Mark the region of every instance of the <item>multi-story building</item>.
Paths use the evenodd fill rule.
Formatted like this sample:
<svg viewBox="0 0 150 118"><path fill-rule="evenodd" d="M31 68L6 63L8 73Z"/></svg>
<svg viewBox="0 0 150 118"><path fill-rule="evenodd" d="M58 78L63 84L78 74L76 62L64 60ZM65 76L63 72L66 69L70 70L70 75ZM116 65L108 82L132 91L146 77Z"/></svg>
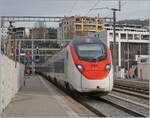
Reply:
<svg viewBox="0 0 150 118"><path fill-rule="evenodd" d="M26 39L29 38L29 30L31 29L23 27L17 27L19 28L15 28L14 30L16 34L16 38L19 39L24 39L22 38Z"/></svg>
<svg viewBox="0 0 150 118"><path fill-rule="evenodd" d="M134 25L130 25L124 24L126 25L116 25L116 40L117 50L116 54L117 58L117 65L122 68L127 68L130 66L135 64L137 60L136 61L136 56L144 55L148 55L148 51L149 43L150 42L149 37L150 35L148 31L140 26ZM108 24L107 23L105 28L106 30L104 31L91 34L91 36L93 36L98 38L104 42L112 51L113 49L113 26Z"/></svg>
<svg viewBox="0 0 150 118"><path fill-rule="evenodd" d="M8 29L6 28L0 28L0 52L2 50L4 53L4 47L5 49L4 45L3 45L8 37Z"/></svg>
<svg viewBox="0 0 150 118"><path fill-rule="evenodd" d="M6 28L0 28L0 37L2 40L7 38L8 34L8 29Z"/></svg>
<svg viewBox="0 0 150 118"><path fill-rule="evenodd" d="M42 27L38 27L40 28L36 28L30 29L30 33L29 37L32 39L48 39L48 28Z"/></svg>
<svg viewBox="0 0 150 118"><path fill-rule="evenodd" d="M76 36L85 36L89 34L89 33L93 33L98 32L104 30L104 23L103 19L96 17L92 17L72 16L73 17L68 17L64 18L60 24L59 25L58 31L57 35L58 39L62 40L65 39L72 39Z"/></svg>

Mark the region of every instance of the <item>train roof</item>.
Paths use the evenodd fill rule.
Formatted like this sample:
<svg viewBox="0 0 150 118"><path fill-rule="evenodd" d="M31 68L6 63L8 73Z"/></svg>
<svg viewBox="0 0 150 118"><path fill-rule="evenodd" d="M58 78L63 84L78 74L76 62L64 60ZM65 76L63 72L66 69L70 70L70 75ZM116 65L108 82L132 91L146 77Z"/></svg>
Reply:
<svg viewBox="0 0 150 118"><path fill-rule="evenodd" d="M83 36L79 37L77 37L71 42L74 44L87 43L104 43L102 41L95 37Z"/></svg>

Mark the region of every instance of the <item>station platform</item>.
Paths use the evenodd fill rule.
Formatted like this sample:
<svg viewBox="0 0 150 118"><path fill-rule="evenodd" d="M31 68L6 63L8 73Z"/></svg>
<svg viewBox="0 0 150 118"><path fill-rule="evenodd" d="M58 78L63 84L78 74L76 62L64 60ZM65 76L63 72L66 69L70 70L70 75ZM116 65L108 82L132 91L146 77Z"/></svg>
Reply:
<svg viewBox="0 0 150 118"><path fill-rule="evenodd" d="M12 100L11 102L1 115L3 117L45 117L71 117L90 116L88 115L83 114L82 115L82 111L84 108L76 108L67 101L66 97L63 96L60 90L59 90L52 84L38 75L34 75L27 79L26 80L25 86L21 88L21 89ZM81 112L81 113L79 113L77 112ZM77 103L72 103L75 104Z"/></svg>

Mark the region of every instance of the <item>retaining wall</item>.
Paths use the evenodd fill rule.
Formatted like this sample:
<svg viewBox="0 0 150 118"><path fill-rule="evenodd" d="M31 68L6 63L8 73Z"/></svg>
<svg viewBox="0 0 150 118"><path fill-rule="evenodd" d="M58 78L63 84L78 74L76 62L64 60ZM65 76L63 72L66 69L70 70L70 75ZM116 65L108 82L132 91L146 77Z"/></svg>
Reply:
<svg viewBox="0 0 150 118"><path fill-rule="evenodd" d="M15 62L11 60L5 56L0 55L0 113L5 109L10 102L11 100L15 95L21 87L22 85L23 87L24 79L24 65L19 63L16 64L16 68L15 66Z"/></svg>

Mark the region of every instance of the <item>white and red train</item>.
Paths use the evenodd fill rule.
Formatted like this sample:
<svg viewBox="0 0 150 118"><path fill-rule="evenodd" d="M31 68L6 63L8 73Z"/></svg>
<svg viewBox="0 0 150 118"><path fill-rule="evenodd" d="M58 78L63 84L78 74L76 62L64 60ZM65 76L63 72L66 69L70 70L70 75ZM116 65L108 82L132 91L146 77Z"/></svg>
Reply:
<svg viewBox="0 0 150 118"><path fill-rule="evenodd" d="M78 92L83 93L108 93L112 90L113 86L113 80L112 63L112 59L110 50L107 48L105 44L98 39L90 37L81 37L74 40L65 48L48 60L49 66L49 72L45 74L47 74L48 77L49 75L54 82L54 80L61 83L62 84L67 88L78 91Z"/></svg>

